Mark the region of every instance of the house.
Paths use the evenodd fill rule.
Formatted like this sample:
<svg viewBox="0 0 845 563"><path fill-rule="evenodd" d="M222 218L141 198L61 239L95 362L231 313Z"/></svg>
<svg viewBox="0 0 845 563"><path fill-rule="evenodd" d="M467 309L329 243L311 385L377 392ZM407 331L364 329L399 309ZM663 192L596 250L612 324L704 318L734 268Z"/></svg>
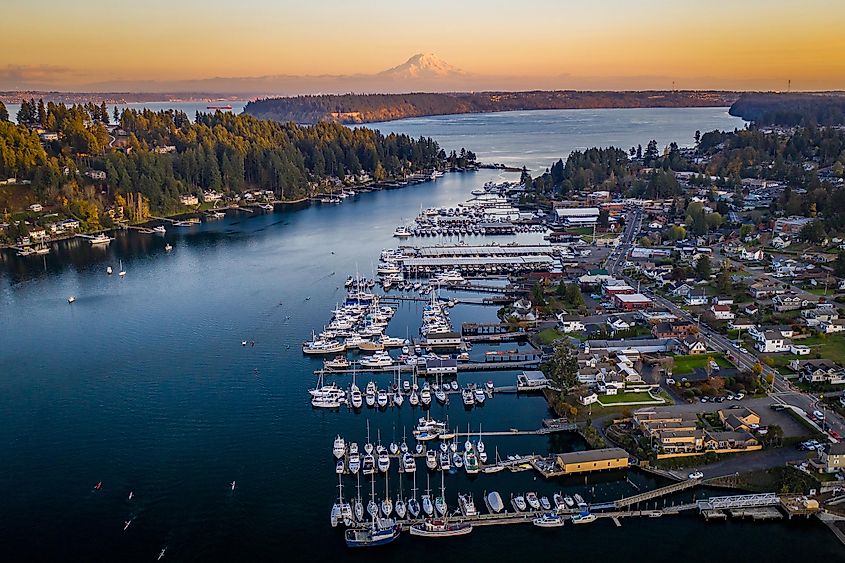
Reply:
<svg viewBox="0 0 845 563"><path fill-rule="evenodd" d="M632 325L627 322L619 317L610 316L606 319L606 323L610 332L614 333L623 330L629 329Z"/></svg>
<svg viewBox="0 0 845 563"><path fill-rule="evenodd" d="M521 298L512 304L513 314L522 320L534 320L533 306L529 300L525 298Z"/></svg>
<svg viewBox="0 0 845 563"><path fill-rule="evenodd" d="M652 300L640 293L635 293L631 294L617 294L613 296L614 303L619 308L626 311L633 311L635 310L651 308L653 304Z"/></svg>
<svg viewBox="0 0 845 563"><path fill-rule="evenodd" d="M779 236L775 236L770 242L771 247L777 249L783 249L789 246L791 243L790 239Z"/></svg>
<svg viewBox="0 0 845 563"><path fill-rule="evenodd" d="M189 206L195 206L199 204L199 201L196 195L190 194L184 194L180 196L180 201L182 205Z"/></svg>
<svg viewBox="0 0 845 563"><path fill-rule="evenodd" d="M517 389L525 391L538 390L544 389L549 386L549 381L541 370L532 370L530 371L524 371L517 376Z"/></svg>
<svg viewBox="0 0 845 563"><path fill-rule="evenodd" d="M750 409L744 407L739 409L729 409L731 410L720 409L717 413L722 424L727 428L735 432L741 430L747 431L760 425L760 417L757 413Z"/></svg>
<svg viewBox="0 0 845 563"><path fill-rule="evenodd" d="M705 451L717 451L752 450L761 449L759 442L753 435L746 431L707 431L704 443L704 447Z"/></svg>
<svg viewBox="0 0 845 563"><path fill-rule="evenodd" d="M580 395L578 400L582 405L586 406L598 402L598 395L594 392L591 392Z"/></svg>
<svg viewBox="0 0 845 563"><path fill-rule="evenodd" d="M763 299L775 296L776 295L785 293L786 289L779 284L766 281L759 281L752 284L749 288L749 294L756 299Z"/></svg>
<svg viewBox="0 0 845 563"><path fill-rule="evenodd" d="M721 296L714 296L711 301L712 304L717 305L734 305L734 299L732 298Z"/></svg>
<svg viewBox="0 0 845 563"><path fill-rule="evenodd" d="M682 283L671 290L671 295L679 297L685 297L689 295L693 291L693 287L686 283Z"/></svg>
<svg viewBox="0 0 845 563"><path fill-rule="evenodd" d="M586 328L580 316L560 314L558 317L558 325L561 331L565 333L584 331Z"/></svg>
<svg viewBox="0 0 845 563"><path fill-rule="evenodd" d="M97 170L91 170L85 171L85 174L93 180L102 181L106 180L107 176L105 171Z"/></svg>
<svg viewBox="0 0 845 563"><path fill-rule="evenodd" d="M806 325L810 327L817 327L821 322L835 320L839 318L839 312L833 304L827 303L822 303L811 309L805 309L801 311L801 315Z"/></svg>
<svg viewBox="0 0 845 563"><path fill-rule="evenodd" d="M657 323L652 329L652 333L655 338L671 338L682 339L691 334L696 333L698 329L696 325L690 321L678 320L677 321Z"/></svg>
<svg viewBox="0 0 845 563"><path fill-rule="evenodd" d="M804 355L809 355L811 351L810 347L805 345L801 345L791 344L789 348L790 353L801 356Z"/></svg>
<svg viewBox="0 0 845 563"><path fill-rule="evenodd" d="M806 301L796 294L794 293L783 293L785 294L776 295L772 300L774 310L780 312L800 309L806 305Z"/></svg>
<svg viewBox="0 0 845 563"><path fill-rule="evenodd" d="M706 293L702 291L703 292L692 292L687 295L684 300L685 304L689 306L705 306L708 302L708 297Z"/></svg>
<svg viewBox="0 0 845 563"><path fill-rule="evenodd" d="M681 341L682 346L686 354L693 355L699 355L707 352L707 347L703 340L696 335L689 335Z"/></svg>
<svg viewBox="0 0 845 563"><path fill-rule="evenodd" d="M761 261L764 257L764 253L762 249L752 250L743 247L739 252L739 259L747 261Z"/></svg>
<svg viewBox="0 0 845 563"><path fill-rule="evenodd" d="M629 464L629 458L628 454L624 449L618 448L605 448L598 449L558 454L557 461L558 466L565 474L569 474L607 469L618 469L627 468Z"/></svg>
<svg viewBox="0 0 845 563"><path fill-rule="evenodd" d="M780 331L770 330L765 330L757 342L756 347L760 352L767 353L785 352L789 350L790 341L785 338Z"/></svg>
<svg viewBox="0 0 845 563"><path fill-rule="evenodd" d="M603 287L603 292L609 296L613 296L623 294L633 294L637 291L632 287L626 284L622 283L617 283L607 282ZM614 282L617 280L613 280Z"/></svg>
<svg viewBox="0 0 845 563"><path fill-rule="evenodd" d="M728 323L728 330L748 330L754 326L754 323L750 319L743 317L736 317Z"/></svg>
<svg viewBox="0 0 845 563"><path fill-rule="evenodd" d="M800 380L810 383L821 383L836 384L845 383L845 370L834 362L828 359L816 359L804 360L792 359L788 365L792 370L797 372Z"/></svg>
<svg viewBox="0 0 845 563"><path fill-rule="evenodd" d="M735 314L731 310L730 305L725 305L715 304L711 306L710 310L714 317L718 320L731 320L735 318Z"/></svg>
<svg viewBox="0 0 845 563"><path fill-rule="evenodd" d="M753 303L746 305L744 309L743 310L744 313L751 316L756 316L759 312L759 307L756 303Z"/></svg>
<svg viewBox="0 0 845 563"><path fill-rule="evenodd" d="M28 206L28 209L33 212L40 212L43 210L43 206L39 203L35 203Z"/></svg>
<svg viewBox="0 0 845 563"><path fill-rule="evenodd" d="M153 148L153 152L159 154L168 154L176 152L176 146L172 145L165 145L163 146L158 146Z"/></svg>
<svg viewBox="0 0 845 563"><path fill-rule="evenodd" d="M213 190L203 192L203 200L206 202L213 202L222 200L223 194L220 193Z"/></svg>
<svg viewBox="0 0 845 563"><path fill-rule="evenodd" d="M841 319L832 319L834 320L824 321L820 322L818 326L818 330L826 334L838 333L844 331L845 331L845 320Z"/></svg>
<svg viewBox="0 0 845 563"><path fill-rule="evenodd" d="M845 442L840 442L833 444L827 444L822 450L818 452L818 461L822 471L829 473L833 473L845 469Z"/></svg>

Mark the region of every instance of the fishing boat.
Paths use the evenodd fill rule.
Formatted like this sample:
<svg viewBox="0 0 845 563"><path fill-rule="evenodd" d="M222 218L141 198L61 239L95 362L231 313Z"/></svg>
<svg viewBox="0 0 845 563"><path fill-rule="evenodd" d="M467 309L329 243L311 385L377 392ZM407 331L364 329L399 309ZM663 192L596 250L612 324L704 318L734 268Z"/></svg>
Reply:
<svg viewBox="0 0 845 563"><path fill-rule="evenodd" d="M518 495L520 496L512 497L511 502L515 510L519 512L524 512L527 507L524 496Z"/></svg>
<svg viewBox="0 0 845 563"><path fill-rule="evenodd" d="M370 547L388 544L396 539L400 533L400 526L390 519L374 519L371 526L366 528L351 528L345 531L345 539L347 547Z"/></svg>
<svg viewBox="0 0 845 563"><path fill-rule="evenodd" d="M499 493L495 491L492 491L485 496L485 504L488 510L492 514L497 514L501 512L504 508L504 504Z"/></svg>
<svg viewBox="0 0 845 563"><path fill-rule="evenodd" d="M458 496L460 511L465 517L470 516L475 516L478 514L475 506L473 500L471 493L463 494Z"/></svg>
<svg viewBox="0 0 845 563"><path fill-rule="evenodd" d="M530 507L535 510L540 510L540 503L536 493L534 492L527 492L525 495L525 500Z"/></svg>
<svg viewBox="0 0 845 563"><path fill-rule="evenodd" d="M466 535L472 532L472 524L465 522L449 522L442 520L432 519L410 526L410 535L421 537L450 537Z"/></svg>
<svg viewBox="0 0 845 563"><path fill-rule="evenodd" d="M596 515L588 512L584 512L572 516L572 524L584 524L592 522L597 519Z"/></svg>
<svg viewBox="0 0 845 563"><path fill-rule="evenodd" d="M558 514L547 512L536 518L532 522L534 526L545 528L552 528L564 526L564 519Z"/></svg>

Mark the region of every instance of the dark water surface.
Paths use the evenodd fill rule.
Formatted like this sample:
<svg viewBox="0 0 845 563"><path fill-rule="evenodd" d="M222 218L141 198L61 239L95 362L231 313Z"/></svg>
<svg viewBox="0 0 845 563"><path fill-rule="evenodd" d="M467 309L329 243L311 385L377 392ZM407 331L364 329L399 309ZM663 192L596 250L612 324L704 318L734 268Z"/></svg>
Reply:
<svg viewBox="0 0 845 563"><path fill-rule="evenodd" d="M373 439L399 440L422 413L405 403L401 409L363 413L314 411L306 396L321 360L302 357L299 343L329 320L329 310L344 297L342 283L348 273L369 274L381 248L396 246L392 229L424 206L453 205L468 198L470 190L499 174L479 171L401 190L364 194L339 206L290 207L272 214L232 215L221 221L187 229L169 228L166 237L121 232L107 249L97 249L80 239L56 244L49 256L20 258L6 251L0 256L0 561L152 561L166 545L166 561L254 561L351 559L425 561L463 557L503 561L537 558L648 561L747 561L752 558L842 561L842 548L822 525L804 522L757 524L738 522L706 524L694 516L625 521L620 529L608 521L551 531L525 526L481 528L462 539L429 542L403 537L390 547L352 552L345 548L341 531L329 528L329 511L338 489L330 445L337 432L362 443L369 419ZM536 479L533 472L481 475L471 480L463 473L446 476L447 499L454 507L458 491L472 491L480 508L483 490L498 490L507 501L511 493L570 491L601 501L660 485L653 477L633 472L608 473L548 482ZM470 413L455 401L450 407L433 406L432 414L458 427L489 430L534 429L548 412L541 397L498 395ZM568 434L548 437L486 438L488 450L509 454L584 449L581 439ZM417 304L404 304L387 330L393 336L417 335L421 310ZM462 304L452 311L453 323L496 318L493 309ZM492 379L499 385L513 384L515 372L460 376L465 382ZM394 498L401 482L406 496L413 482L396 474L395 462L389 485ZM127 277L106 276L105 269L122 259ZM422 462L415 485L424 490L426 471ZM345 478L345 495L355 493L355 479ZM383 494L385 482L376 478L377 496ZM519 235L522 241L542 240L536 235ZM432 474L431 488L440 486L439 474ZM243 339L256 341L255 347L241 347Z"/></svg>

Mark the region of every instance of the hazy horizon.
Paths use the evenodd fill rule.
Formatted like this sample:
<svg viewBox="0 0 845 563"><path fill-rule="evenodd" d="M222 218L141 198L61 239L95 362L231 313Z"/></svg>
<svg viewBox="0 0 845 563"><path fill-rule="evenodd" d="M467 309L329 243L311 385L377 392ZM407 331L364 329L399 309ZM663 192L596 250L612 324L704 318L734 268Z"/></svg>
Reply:
<svg viewBox="0 0 845 563"><path fill-rule="evenodd" d="M115 91L150 92L172 91L254 95L347 92L451 91L553 89L616 90L720 89L725 90L786 90L790 82L792 90L833 90L845 88L845 38L840 31L845 18L845 5L823 0L807 0L799 11L787 0L733 2L716 0L703 5L656 0L644 8L635 3L606 0L587 5L535 0L515 4L501 1L452 3L436 0L420 5L375 0L352 5L336 0L308 4L283 1L247 0L234 7L194 0L172 3L155 0L139 5L106 3L101 0L81 0L73 5L53 0L34 3L14 1L4 10L7 21L31 24L10 26L0 38L0 90ZM416 53L436 53L436 72L393 76L388 71Z"/></svg>

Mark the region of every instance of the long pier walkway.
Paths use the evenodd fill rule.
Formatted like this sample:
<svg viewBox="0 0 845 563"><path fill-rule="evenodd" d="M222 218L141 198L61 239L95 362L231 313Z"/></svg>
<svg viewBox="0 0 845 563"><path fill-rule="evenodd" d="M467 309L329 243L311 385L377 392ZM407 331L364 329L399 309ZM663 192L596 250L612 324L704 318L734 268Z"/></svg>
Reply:
<svg viewBox="0 0 845 563"><path fill-rule="evenodd" d="M692 488L700 484L700 480L692 479L681 481L656 489L620 499L616 500L613 504L618 508L622 508L635 505L644 502L681 491Z"/></svg>

